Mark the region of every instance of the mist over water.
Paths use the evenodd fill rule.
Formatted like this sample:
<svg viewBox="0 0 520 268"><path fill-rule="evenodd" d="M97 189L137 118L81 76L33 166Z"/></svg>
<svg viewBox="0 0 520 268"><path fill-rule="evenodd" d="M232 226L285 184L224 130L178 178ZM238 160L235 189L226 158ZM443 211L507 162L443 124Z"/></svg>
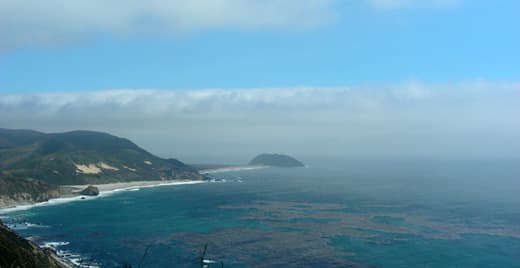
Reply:
<svg viewBox="0 0 520 268"><path fill-rule="evenodd" d="M39 242L58 241L71 243L60 248L94 259L105 267L118 267L123 262L137 263L145 248L151 244L145 267L197 267L198 254L204 244L208 244L208 258L225 262L226 267L314 267L318 265L332 267L467 267L515 267L520 265L520 217L518 196L520 171L518 159L506 158L364 157L304 159L308 167L284 169L274 168L213 174L226 182L144 189L139 191L125 192L94 200L38 208L9 214L11 220L22 219L43 224L47 228L31 228L18 230L24 235L36 237Z"/></svg>

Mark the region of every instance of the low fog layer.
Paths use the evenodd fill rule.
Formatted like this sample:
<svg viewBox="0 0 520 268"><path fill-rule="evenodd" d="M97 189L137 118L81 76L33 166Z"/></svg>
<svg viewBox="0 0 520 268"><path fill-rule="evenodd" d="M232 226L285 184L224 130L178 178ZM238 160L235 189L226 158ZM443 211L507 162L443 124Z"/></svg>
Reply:
<svg viewBox="0 0 520 268"><path fill-rule="evenodd" d="M249 158L260 152L280 152L303 156L401 155L473 155L510 156L520 153L520 118L520 84L480 82L429 85L424 83L410 82L397 85L346 87L308 87L241 89L171 90L138 89L82 92L0 95L0 127L34 129L46 132L66 131L79 129L98 130L129 138L146 149L161 156L173 156L189 162L247 162Z"/></svg>

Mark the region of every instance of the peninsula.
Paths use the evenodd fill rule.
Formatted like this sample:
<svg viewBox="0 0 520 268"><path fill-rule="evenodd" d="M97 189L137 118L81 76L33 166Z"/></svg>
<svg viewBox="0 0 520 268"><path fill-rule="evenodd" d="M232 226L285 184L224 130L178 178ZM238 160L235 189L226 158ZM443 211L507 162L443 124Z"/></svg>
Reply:
<svg viewBox="0 0 520 268"><path fill-rule="evenodd" d="M0 208L46 201L50 199L73 194L66 185L95 185L111 183L122 183L138 181L169 181L204 180L205 177L194 168L176 159L166 159L158 157L146 151L127 139L114 136L106 133L90 131L77 131L49 134L31 130L0 129ZM93 194L95 189L91 187L83 193ZM82 191L74 191L78 194Z"/></svg>

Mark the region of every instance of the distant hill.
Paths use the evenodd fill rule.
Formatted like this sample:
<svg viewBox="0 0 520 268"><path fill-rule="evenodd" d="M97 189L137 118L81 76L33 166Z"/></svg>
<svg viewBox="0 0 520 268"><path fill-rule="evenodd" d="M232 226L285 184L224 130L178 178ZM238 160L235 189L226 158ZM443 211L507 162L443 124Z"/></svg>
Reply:
<svg viewBox="0 0 520 268"><path fill-rule="evenodd" d="M258 155L253 159L249 162L249 165L262 165L278 167L303 167L304 165L303 163L290 156L281 154L262 154Z"/></svg>
<svg viewBox="0 0 520 268"><path fill-rule="evenodd" d="M105 133L89 131L77 131L47 134L30 130L20 130L0 129L0 169L6 174L13 178L32 179L40 180L52 185L92 184L122 181L170 179L202 179L201 175L193 168L175 159L165 159L155 156L139 147L128 139L118 137Z"/></svg>

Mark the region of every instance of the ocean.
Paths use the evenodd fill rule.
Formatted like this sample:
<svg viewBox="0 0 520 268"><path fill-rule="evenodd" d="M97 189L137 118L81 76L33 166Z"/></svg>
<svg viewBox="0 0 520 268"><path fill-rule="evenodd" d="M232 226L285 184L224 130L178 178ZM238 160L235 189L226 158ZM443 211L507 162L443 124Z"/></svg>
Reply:
<svg viewBox="0 0 520 268"><path fill-rule="evenodd" d="M271 168L217 173L212 175L224 181L199 184L136 189L117 193L104 197L10 212L2 218L21 234L43 245L51 245L84 267L122 267L125 263L137 267L200 267L201 253L206 246L205 260L210 267L279 267L520 267L520 160L510 158L437 158L431 157L399 158L351 158L341 159L304 159L308 168Z"/></svg>

